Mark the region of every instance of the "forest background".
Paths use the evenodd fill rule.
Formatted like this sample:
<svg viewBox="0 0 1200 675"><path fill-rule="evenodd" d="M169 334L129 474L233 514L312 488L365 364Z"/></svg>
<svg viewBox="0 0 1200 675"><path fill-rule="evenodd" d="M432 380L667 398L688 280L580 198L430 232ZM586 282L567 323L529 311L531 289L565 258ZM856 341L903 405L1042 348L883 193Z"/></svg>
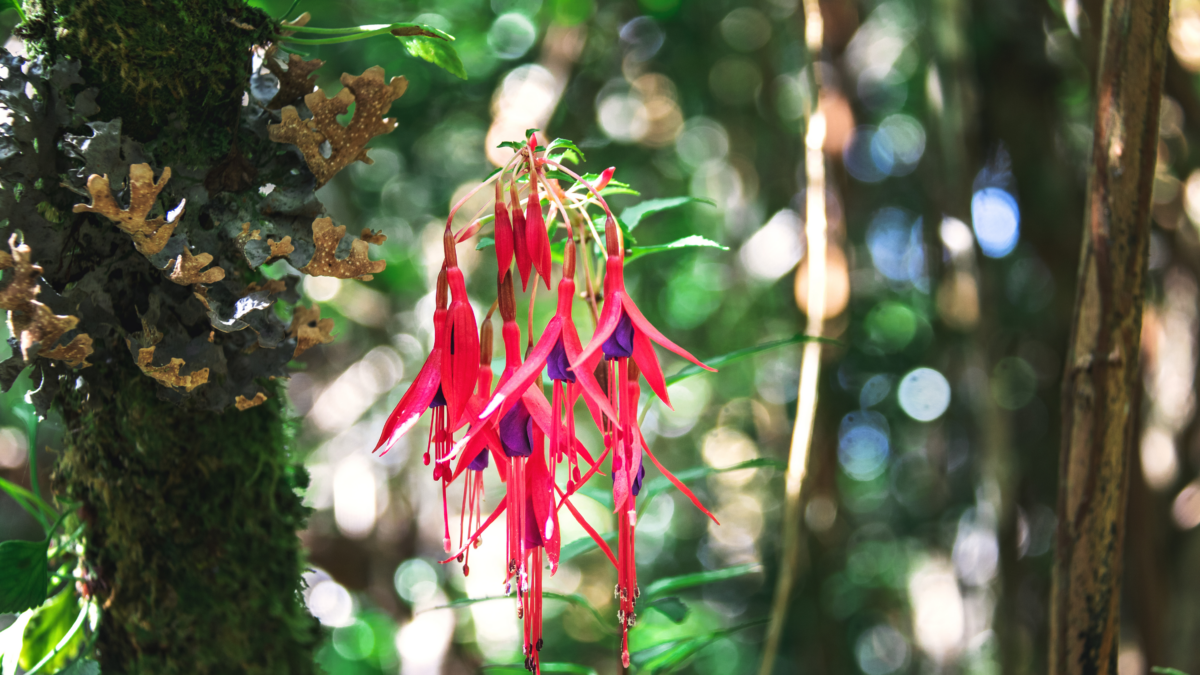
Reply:
<svg viewBox="0 0 1200 675"><path fill-rule="evenodd" d="M408 78L408 89L390 109L400 128L372 142L373 165L353 164L317 193L337 222L383 232L389 239L372 253L389 264L369 281L306 277L301 292L333 321L333 342L305 352L287 386L292 452L309 470L305 603L324 627L317 662L333 674L469 672L485 664L517 664L519 626L509 601L468 602L500 593L495 579L442 564L438 495L412 438L381 458L369 453L385 417L412 379L432 339L433 286L447 208L506 157L496 146L533 128L577 141L591 171L611 166L642 195L613 198L617 213L643 199L690 196L705 200L653 215L636 230L639 245L665 244L697 233L729 248L669 251L631 264L626 278L649 317L701 359L792 337L805 329L807 274L804 118L820 81L829 237L825 334L841 344L824 347L797 577L776 672L893 674L912 672L1021 673L1044 672L1058 496L1060 397L1075 293L1093 129L1098 7L1081 2L910 0L820 2L824 31L816 65L805 46L804 6L796 2L517 0L405 3L304 1L315 25L342 26L411 20L453 33L466 80L411 57L389 39L312 47L318 86L332 94L341 75L374 66ZM642 669L716 674L756 671L779 568L785 472L796 404L802 347L790 344L673 386L674 412L655 402L645 420L647 438L674 467L725 467L760 459L752 468L700 476L691 484L723 523L714 526L671 491L654 495L639 524L639 556L645 581L734 568L738 575L686 588L647 614L632 638ZM1200 1L1174 0L1155 174L1141 366L1144 389L1131 462L1119 664L1122 675L1140 675L1152 665L1200 671L1194 638L1199 630L1200 435L1194 396L1200 326L1200 163L1190 149L1200 130ZM589 551L565 563L546 588L585 601L547 603L547 660L615 672L615 639L584 605L611 617L613 574L603 557ZM29 487L27 376L0 403L0 476ZM64 423L52 416L37 428L37 474L47 494ZM38 522L0 495L0 540L41 538ZM466 273L487 268L487 255L463 250L459 259ZM479 549L479 570L501 555L498 536ZM604 524L606 508L582 498L580 508ZM291 2L252 3L279 18ZM6 35L19 19L10 9L0 14ZM568 524L563 543L586 535Z"/></svg>

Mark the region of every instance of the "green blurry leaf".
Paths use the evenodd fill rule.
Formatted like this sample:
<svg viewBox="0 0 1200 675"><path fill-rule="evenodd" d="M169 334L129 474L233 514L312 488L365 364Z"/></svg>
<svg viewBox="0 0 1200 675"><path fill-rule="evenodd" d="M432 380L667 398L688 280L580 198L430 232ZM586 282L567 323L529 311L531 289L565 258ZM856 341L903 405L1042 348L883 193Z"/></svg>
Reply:
<svg viewBox="0 0 1200 675"><path fill-rule="evenodd" d="M539 662L539 668L541 672L558 673L570 673L582 675L596 675L597 671L592 668L578 664L559 662ZM522 664L484 664L479 668L489 670L498 670L506 672L510 671L524 674L528 672Z"/></svg>
<svg viewBox="0 0 1200 675"><path fill-rule="evenodd" d="M535 133L541 129L535 128L530 128L525 130L525 136L527 140Z"/></svg>
<svg viewBox="0 0 1200 675"><path fill-rule="evenodd" d="M58 673L57 675L100 675L101 671L98 663L94 660L85 658L77 661Z"/></svg>
<svg viewBox="0 0 1200 675"><path fill-rule="evenodd" d="M481 237L477 244L475 250L483 250L494 246L494 239L491 237Z"/></svg>
<svg viewBox="0 0 1200 675"><path fill-rule="evenodd" d="M52 516L58 516L57 512L47 503L22 486L0 478L0 489L10 496L14 501L36 519L41 520L42 515L48 514ZM46 513L41 513L39 509Z"/></svg>
<svg viewBox="0 0 1200 675"><path fill-rule="evenodd" d="M575 153L579 160L586 161L584 153L570 140L561 138L557 138L546 146L546 154L559 150L569 151Z"/></svg>
<svg viewBox="0 0 1200 675"><path fill-rule="evenodd" d="M467 75L464 67L454 48L446 41L438 39L420 36L396 38L402 42L406 50L410 55L424 60L440 67L461 79L467 79Z"/></svg>
<svg viewBox="0 0 1200 675"><path fill-rule="evenodd" d="M0 579L0 613L15 613L39 606L46 600L49 582L49 569L47 557L49 539L41 541L33 541L11 540L0 543Z"/></svg>
<svg viewBox="0 0 1200 675"><path fill-rule="evenodd" d="M646 605L648 608L657 610L676 624L682 623L686 618L689 612L689 607L676 596L667 596L655 600Z"/></svg>
<svg viewBox="0 0 1200 675"><path fill-rule="evenodd" d="M547 169L543 172L546 178L566 181L574 179L571 176L560 170L554 169Z"/></svg>
<svg viewBox="0 0 1200 675"><path fill-rule="evenodd" d="M561 563L579 556L583 554L599 548L595 541L589 536L584 536L573 541L561 547L559 561ZM611 545L617 539L617 533L613 531L601 535L601 537L606 543Z"/></svg>
<svg viewBox="0 0 1200 675"><path fill-rule="evenodd" d="M648 200L624 209L620 214L620 218L631 231L647 216L651 215L692 203L703 203L715 206L715 202L711 200L691 197L675 197L669 198Z"/></svg>
<svg viewBox="0 0 1200 675"><path fill-rule="evenodd" d="M23 636L25 628L33 615L33 611L27 611L22 613L17 617L16 621L3 631L0 631L0 675L15 675L20 658L20 654L23 642Z"/></svg>
<svg viewBox="0 0 1200 675"><path fill-rule="evenodd" d="M20 662L21 667L28 671L39 665L48 672L55 672L61 669L76 656L85 642L83 633L79 630L86 615L86 606L81 609L78 598L72 586L68 586L35 611L24 633Z"/></svg>
<svg viewBox="0 0 1200 675"><path fill-rule="evenodd" d="M0 0L0 13L8 9L15 9L21 22L25 22L25 17L20 0Z"/></svg>
<svg viewBox="0 0 1200 675"><path fill-rule="evenodd" d="M767 619L761 619L697 636L670 640L631 653L631 661L639 669L649 673L668 672L684 665L697 653L717 639L745 629L766 623Z"/></svg>
<svg viewBox="0 0 1200 675"><path fill-rule="evenodd" d="M686 484L715 473L720 473L755 468L765 468L786 469L786 463L770 458L757 458L726 467L719 468L707 466L694 467L675 472L676 478ZM673 484L664 476L659 476L645 482L638 501L643 506L648 505L653 498L663 492L672 488ZM611 495L608 502L611 509Z"/></svg>
<svg viewBox="0 0 1200 675"><path fill-rule="evenodd" d="M542 598L559 600L573 604L586 610L595 618L602 628L611 632L608 624L596 609L579 593L566 594L544 591ZM431 611L436 609L457 608L495 600L516 600L515 594L507 596L490 596L479 598L462 598L422 611ZM565 558L560 553L560 564ZM566 551L567 547L563 547L562 552Z"/></svg>
<svg viewBox="0 0 1200 675"><path fill-rule="evenodd" d="M1180 670L1174 668L1158 666L1151 667L1151 672L1163 675L1188 675Z"/></svg>
<svg viewBox="0 0 1200 675"><path fill-rule="evenodd" d="M454 37L435 27L421 24L411 23L392 23L390 31L393 36L400 37L420 36L450 41L454 41Z"/></svg>
<svg viewBox="0 0 1200 675"><path fill-rule="evenodd" d="M627 263L649 254L685 248L705 247L716 248L722 250L729 250L727 247L699 235L692 235L667 244L658 245L631 247L627 249L626 258Z"/></svg>
<svg viewBox="0 0 1200 675"><path fill-rule="evenodd" d="M512 149L515 151L519 151L525 147L525 143L516 141L505 141L497 145L497 148L507 148Z"/></svg>
<svg viewBox="0 0 1200 675"><path fill-rule="evenodd" d="M651 602L656 597L684 589L747 575L762 570L761 565L756 563L733 567L659 579L649 585L642 594Z"/></svg>
<svg viewBox="0 0 1200 675"><path fill-rule="evenodd" d="M842 344L838 340L827 338L818 338L802 334L798 334L792 337L738 350L709 359L705 363L711 367L718 368L725 365L759 353L786 346L805 342L816 341L831 344ZM673 375L666 378L666 382L668 386L698 374L708 372L693 364L689 364Z"/></svg>

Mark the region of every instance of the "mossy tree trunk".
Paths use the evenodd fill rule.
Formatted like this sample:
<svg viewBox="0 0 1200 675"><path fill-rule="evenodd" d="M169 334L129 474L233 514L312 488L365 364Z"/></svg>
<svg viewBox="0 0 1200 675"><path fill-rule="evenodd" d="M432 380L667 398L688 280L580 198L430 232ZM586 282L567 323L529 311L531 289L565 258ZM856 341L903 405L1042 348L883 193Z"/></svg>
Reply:
<svg viewBox="0 0 1200 675"><path fill-rule="evenodd" d="M87 224L63 238L60 252L33 249L42 262L56 258L70 271L64 283L77 284L87 270L111 265L106 292L119 325L109 333L110 353L79 372L80 387L64 386L54 401L66 422L67 436L55 477L56 487L69 499L83 503L80 513L89 526L86 557L94 572L87 589L104 608L96 655L104 673L311 673L318 628L301 599L302 554L297 534L308 514L296 491L306 485L306 473L289 459L280 386L259 378L269 402L246 410L213 411L213 406L164 394L164 388L120 350L139 329L152 334L147 314L195 315L193 287L169 285L127 236L102 251L89 244ZM80 73L87 87L96 87L100 111L89 122L124 121L118 132L154 146L155 175L170 165L179 176L203 177L208 192L249 193L256 189L236 175L239 115L250 72L250 48L269 35L269 18L238 0L46 0L26 3L30 20L20 29L32 50L52 62L70 60L83 64ZM231 277L254 278L248 269L218 258ZM227 364L231 379L237 363Z"/></svg>

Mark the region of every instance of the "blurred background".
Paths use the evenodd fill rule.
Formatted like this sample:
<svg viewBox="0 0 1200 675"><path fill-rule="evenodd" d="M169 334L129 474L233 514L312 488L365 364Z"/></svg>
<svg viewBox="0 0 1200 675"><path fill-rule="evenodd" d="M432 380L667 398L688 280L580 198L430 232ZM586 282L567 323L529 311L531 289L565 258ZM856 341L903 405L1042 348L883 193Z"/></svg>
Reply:
<svg viewBox="0 0 1200 675"><path fill-rule="evenodd" d="M336 322L334 343L307 352L287 387L294 416L294 451L310 468L307 605L328 629L319 659L332 675L463 673L522 661L514 601L460 602L502 595L502 529L484 537L465 578L459 565L441 565L440 494L421 460L426 422L385 457L370 454L384 420L420 367L432 340L433 280L441 261L440 232L450 205L507 157L496 145L534 128L578 142L593 173L609 166L643 195L613 197L615 211L647 198L689 195L713 201L655 215L637 229L638 244L664 243L698 233L730 248L681 250L632 262L625 277L650 321L702 359L801 333L805 286L803 113L815 98L813 68L822 82L830 237L826 333L842 343L825 349L804 519L804 553L776 673L1043 673L1049 577L1054 544L1060 377L1071 315L1091 132L1091 64L1097 27L1088 1L823 0L824 48L815 61L804 47L804 11L796 0L301 0L315 27L417 21L452 33L469 77L464 82L405 54L395 41L382 39L314 48L319 86L334 94L340 74L378 65L410 82L391 112L401 126L372 144L373 165L355 164L318 193L337 222L384 231L387 270L368 282L306 277L303 292ZM1131 486L1120 673L1142 675L1153 664L1200 671L1194 639L1200 629L1200 428L1195 419L1200 248L1200 173L1189 145L1200 138L1200 0L1175 0L1154 203L1151 278L1143 335L1144 402ZM778 567L784 472L766 465L710 475L692 484L723 524L717 528L672 490L654 496L638 526L642 587L658 579L749 564L750 572L680 592L681 607L645 611L630 640L641 671L654 672L665 643L700 636L703 647L669 667L700 675L755 672ZM793 344L673 386L674 412L655 402L643 427L658 456L671 468L725 467L756 458L786 460L796 404L800 349ZM593 550L564 563L546 589L583 597L604 621L579 604L547 600L544 659L617 673L613 569ZM0 403L0 476L28 486L26 379ZM474 298L494 298L492 255L460 253ZM33 538L39 530L7 497L0 496L0 539ZM603 533L614 528L608 508L581 495L575 501ZM291 0L254 0L275 17L287 12ZM39 448L56 447L53 418L39 431ZM46 486L55 455L41 451L38 473ZM487 513L499 502L495 474L488 473ZM585 534L566 518L563 544Z"/></svg>

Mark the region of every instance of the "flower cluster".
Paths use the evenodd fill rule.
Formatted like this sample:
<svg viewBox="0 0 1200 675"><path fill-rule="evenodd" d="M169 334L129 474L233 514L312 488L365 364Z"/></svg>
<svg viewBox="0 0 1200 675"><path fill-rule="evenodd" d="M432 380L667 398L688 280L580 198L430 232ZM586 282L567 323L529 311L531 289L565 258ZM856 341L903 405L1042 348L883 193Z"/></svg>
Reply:
<svg viewBox="0 0 1200 675"><path fill-rule="evenodd" d="M613 177L613 168L597 176L579 176L554 159L530 135L527 143L513 144L518 151L513 160L452 208L443 239L445 256L437 281L434 346L419 374L387 420L375 450L386 452L429 410L433 415L424 459L442 488L444 546L469 574L469 552L499 515L507 511L505 585L519 597L518 617L523 620L525 666L539 672L543 570L557 571L560 551L559 513L564 507L594 539L617 569L618 619L622 637L622 659L628 667L628 629L635 624L639 591L635 559L636 503L645 476L644 455L709 517L697 498L654 458L641 432L638 411L641 379L669 406L668 392L654 344L712 371L659 332L646 319L625 289L623 273L625 254L622 231L601 194ZM457 262L456 247L491 220L498 270L496 302L480 327L469 303L463 273ZM600 470L608 458L619 535L616 555L571 502L571 496ZM532 331L532 304L539 282L551 289L554 256L561 251L556 312L535 343ZM495 202L492 217L477 218L456 234L450 226L459 207L471 196L495 181ZM595 456L577 438L574 410L580 397L603 434L604 449ZM483 473L492 461L506 487L504 499L486 520L482 520ZM514 261L523 290L533 285L527 349L523 357L515 300ZM492 391L492 312L499 308L505 367ZM464 484L456 550L451 534L447 489L462 476ZM586 300L595 326L591 340L584 347L571 314L575 300ZM604 209L603 231L587 212L592 206ZM552 244L559 220L565 228L565 239ZM593 261L592 250L605 256L603 271ZM585 292L577 293L576 276L583 275ZM548 376L551 395L546 399L543 371ZM560 188L561 179L574 179L569 189Z"/></svg>

